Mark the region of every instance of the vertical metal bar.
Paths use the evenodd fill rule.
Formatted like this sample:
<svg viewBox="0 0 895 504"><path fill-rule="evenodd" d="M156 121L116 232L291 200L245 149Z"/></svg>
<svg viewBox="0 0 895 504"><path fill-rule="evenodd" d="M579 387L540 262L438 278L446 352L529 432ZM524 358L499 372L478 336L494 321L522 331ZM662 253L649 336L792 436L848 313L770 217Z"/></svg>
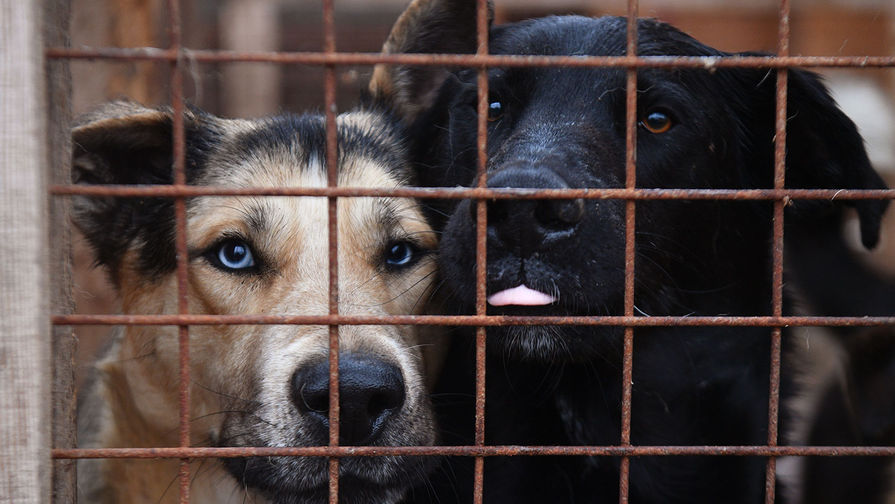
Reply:
<svg viewBox="0 0 895 504"><path fill-rule="evenodd" d="M783 189L785 185L785 169L788 69L782 68L777 71L775 117L774 180L774 189ZM781 361L782 331L780 327L772 328L769 383L768 438L768 446L778 446L778 431ZM775 200L773 211L772 290L772 314L778 317L782 315L783 281L783 225L785 200ZM790 7L789 0L781 0L780 4L778 34L778 56L789 56L790 20ZM776 472L776 457L769 457L767 461L766 474L766 504L772 504L775 500Z"/></svg>
<svg viewBox="0 0 895 504"><path fill-rule="evenodd" d="M335 66L326 65L324 72L327 183L328 187L338 186L338 142L336 116L337 109L336 100L336 83ZM339 325L329 325L329 446L339 446L339 419L340 415L339 394ZM330 196L326 199L328 204L329 276L329 315L337 315L339 311L338 233L338 198ZM334 53L336 49L333 0L323 0L324 53ZM329 473L329 502L333 504L338 503L339 483L339 459L331 456L328 461Z"/></svg>
<svg viewBox="0 0 895 504"><path fill-rule="evenodd" d="M626 189L636 188L636 173L637 73L636 68L629 68L627 72L626 95ZM632 327L626 327L624 331L621 427L621 446L630 446L631 410L633 379L633 348L634 332ZM634 315L635 233L636 204L634 200L626 200L625 280L624 315L630 317ZM638 4L637 0L629 0L627 17L627 56L637 56L637 28ZM623 504L628 503L630 463L629 457L623 457L620 464L619 489L619 502Z"/></svg>
<svg viewBox="0 0 895 504"><path fill-rule="evenodd" d="M173 180L175 186L186 186L185 159L185 140L183 91L183 84L181 34L181 17L179 0L168 0L170 49L177 52L177 58L172 62L171 85L171 94L173 114L172 122ZM188 262L185 197L178 197L174 199L176 262L177 266L178 314L189 314L188 297ZM179 385L179 404L180 408L179 429L179 441L181 447L190 447L190 370L189 325L179 325L178 331L180 380ZM179 481L180 485L180 503L189 504L190 464L189 458L182 458L180 465Z"/></svg>
<svg viewBox="0 0 895 504"><path fill-rule="evenodd" d="M487 247L486 241L487 229L487 202L480 199L476 203L476 315L486 315ZM487 121L489 106L488 76L487 67L480 67L477 80L478 98L477 107L478 187L487 187ZM486 394L485 389L486 371L486 328L476 327L476 367L475 446L483 446L485 441L485 410ZM477 0L477 54L484 55L488 53L488 6L486 0ZM484 471L484 457L476 457L474 471L474 503L479 504L483 503Z"/></svg>

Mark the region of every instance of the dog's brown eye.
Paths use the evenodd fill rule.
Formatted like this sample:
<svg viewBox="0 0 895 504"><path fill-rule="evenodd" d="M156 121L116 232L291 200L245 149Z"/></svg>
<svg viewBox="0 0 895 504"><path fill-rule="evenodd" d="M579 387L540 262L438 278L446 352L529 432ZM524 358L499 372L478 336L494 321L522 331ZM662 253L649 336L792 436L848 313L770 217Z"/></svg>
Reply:
<svg viewBox="0 0 895 504"><path fill-rule="evenodd" d="M488 121L491 122L495 121L499 119L503 116L504 110L503 104L498 100L490 101L488 111Z"/></svg>
<svg viewBox="0 0 895 504"><path fill-rule="evenodd" d="M657 111L653 111L648 113L645 117L640 120L640 125L650 132L656 134L667 132L672 127L673 122L669 115L663 112Z"/></svg>

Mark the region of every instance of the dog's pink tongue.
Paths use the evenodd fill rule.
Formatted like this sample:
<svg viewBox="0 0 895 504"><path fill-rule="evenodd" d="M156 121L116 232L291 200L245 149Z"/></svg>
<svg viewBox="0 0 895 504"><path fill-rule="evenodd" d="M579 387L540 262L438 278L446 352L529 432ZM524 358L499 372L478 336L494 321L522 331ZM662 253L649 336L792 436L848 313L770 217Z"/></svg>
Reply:
<svg viewBox="0 0 895 504"><path fill-rule="evenodd" d="M554 297L539 291L531 289L523 285L504 290L491 295L487 298L487 302L493 306L505 306L509 305L528 306L537 306L550 304L556 301Z"/></svg>

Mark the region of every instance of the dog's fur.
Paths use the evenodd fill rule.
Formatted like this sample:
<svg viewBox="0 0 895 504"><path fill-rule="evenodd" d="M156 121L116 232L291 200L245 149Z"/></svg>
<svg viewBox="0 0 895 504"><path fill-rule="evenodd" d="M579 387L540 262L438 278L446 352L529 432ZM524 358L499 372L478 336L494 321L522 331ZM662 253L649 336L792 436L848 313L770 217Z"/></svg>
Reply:
<svg viewBox="0 0 895 504"><path fill-rule="evenodd" d="M488 176L489 187L564 188L612 188L625 186L625 70L608 68L513 68L489 68ZM773 145L776 72L766 69L718 69L643 69L638 71L637 187L645 188L773 188ZM771 329L743 327L666 327L635 329L631 442L636 445L765 445L767 441ZM617 327L522 327L489 328L486 433L487 444L614 445L620 443L622 329ZM640 315L770 315L772 202L693 201L637 201L636 230L635 307ZM499 201L488 203L487 295L523 285L556 299L545 306L488 306L489 314L536 315L619 315L623 314L625 206L621 200ZM374 72L371 94L395 107L415 136L412 153L421 182L435 187L476 184L476 70L380 65ZM840 111L815 74L795 69L788 71L786 187L797 188L884 188L883 182L871 168L855 125ZM639 457L631 459L630 502L760 502L764 499L765 461L762 457ZM485 499L490 502L589 502L619 498L619 459L608 457L513 457L485 462ZM623 56L626 45L626 19L564 16L490 27L489 50L492 54ZM474 4L473 0L416 0L398 21L383 49L389 53L476 52ZM434 207L432 214L442 232L440 268L460 313L475 311L475 202L465 201ZM727 56L665 24L644 18L637 23L640 55ZM453 400L471 391L472 352L459 345L439 387ZM785 223L791 228L840 214L839 202L793 201L787 206ZM452 404L441 412L446 437L459 444L471 443L471 407ZM864 245L875 245L886 202L863 200L850 203L859 212ZM461 501L472 496L465 459L457 459L447 471L447 484ZM645 127L653 113L670 116L670 129L661 124Z"/></svg>
<svg viewBox="0 0 895 504"><path fill-rule="evenodd" d="M895 327L858 328L840 327L835 329L801 328L795 332L791 357L796 365L797 390L788 404L794 415L788 438L794 444L820 446L895 446ZM802 311L837 316L895 316L895 281L861 263L843 241L838 228L833 222L796 230L787 248L787 254L803 259L792 263L789 268L800 292L796 294ZM849 502L888 504L895 502L895 457L793 457L780 462L789 502L796 504L831 504Z"/></svg>
<svg viewBox="0 0 895 504"><path fill-rule="evenodd" d="M190 327L191 404L190 431L192 446L316 446L328 444L328 329L324 326L276 325L205 325ZM211 314L321 315L328 314L327 199L306 197L208 197L187 198L188 298L190 313ZM405 198L339 198L338 203L339 311L346 315L414 314L422 311L434 280L436 239L416 202ZM178 332L176 327L126 326L99 362L79 410L81 447L155 447L178 446ZM414 326L340 326L341 439L343 444L431 445L436 437L424 378L423 341ZM258 120L226 120L192 109L185 113L187 179L189 184L234 187L326 187L324 119L321 115L282 116ZM76 197L75 219L120 292L123 314L170 314L178 311L172 199ZM117 101L98 110L74 129L74 181L83 184L169 184L172 180L172 113ZM325 502L328 490L327 460L323 457L246 458L194 460L191 469L191 502ZM339 186L397 188L411 181L400 127L383 112L365 109L339 115ZM178 460L85 460L79 471L81 496L88 502L175 502L178 497ZM340 503L394 502L425 475L430 461L419 457L363 457L341 459ZM251 250L255 266L232 268L240 254L219 255L236 243ZM362 396L347 405L351 394Z"/></svg>

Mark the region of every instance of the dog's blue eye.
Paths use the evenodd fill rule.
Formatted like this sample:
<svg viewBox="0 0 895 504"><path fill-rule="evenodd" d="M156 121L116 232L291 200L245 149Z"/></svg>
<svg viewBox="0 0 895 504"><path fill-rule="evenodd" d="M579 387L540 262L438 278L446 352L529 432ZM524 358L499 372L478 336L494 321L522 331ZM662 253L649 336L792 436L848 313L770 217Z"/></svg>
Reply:
<svg viewBox="0 0 895 504"><path fill-rule="evenodd" d="M499 119L504 115L503 106L501 102L496 100L489 103L488 117L488 121L495 121Z"/></svg>
<svg viewBox="0 0 895 504"><path fill-rule="evenodd" d="M405 241L393 242L387 247L385 259L387 266L394 268L401 268L409 266L416 262L419 256L417 247L412 243Z"/></svg>
<svg viewBox="0 0 895 504"><path fill-rule="evenodd" d="M217 250L216 257L218 263L224 268L232 270L245 270L255 266L255 261L251 249L248 244L241 240L235 239L231 239L220 244Z"/></svg>
<svg viewBox="0 0 895 504"><path fill-rule="evenodd" d="M645 117L640 120L640 125L650 132L656 134L667 132L673 126L673 121L669 115L660 111L650 111Z"/></svg>

